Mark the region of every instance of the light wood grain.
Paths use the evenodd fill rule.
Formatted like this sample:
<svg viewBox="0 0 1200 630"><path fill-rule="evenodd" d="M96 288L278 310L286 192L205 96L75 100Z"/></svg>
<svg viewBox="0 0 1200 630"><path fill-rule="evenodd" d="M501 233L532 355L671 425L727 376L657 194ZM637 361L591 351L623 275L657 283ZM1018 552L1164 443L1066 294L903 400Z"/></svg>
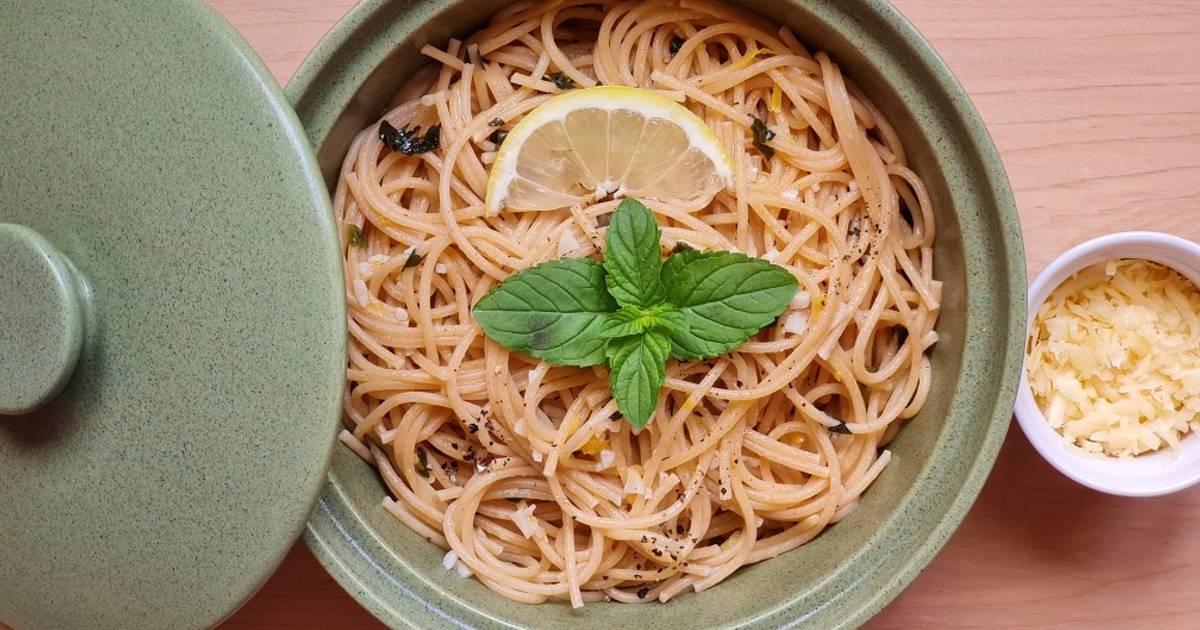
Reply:
<svg viewBox="0 0 1200 630"><path fill-rule="evenodd" d="M1131 229L1158 229L1200 241L1200 6L1199 2L898 0L897 5L933 43L970 93L999 146L1017 196L1031 275L1069 246L1101 233ZM911 587L867 626L876 629L927 627L1200 628L1200 488L1157 499L1121 499L1092 492L1070 482L1041 461L1014 427L978 503L943 551ZM298 544L272 580L224 628L370 628L377 624L322 571L307 550ZM212 4L246 36L282 83L327 28L352 5L352 0L212 0Z"/></svg>

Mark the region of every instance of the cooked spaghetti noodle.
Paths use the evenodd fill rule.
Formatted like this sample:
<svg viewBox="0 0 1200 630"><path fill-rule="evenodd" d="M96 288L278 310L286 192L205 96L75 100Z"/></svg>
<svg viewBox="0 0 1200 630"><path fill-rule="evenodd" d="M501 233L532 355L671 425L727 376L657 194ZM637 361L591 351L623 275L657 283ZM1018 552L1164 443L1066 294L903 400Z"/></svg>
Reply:
<svg viewBox="0 0 1200 630"><path fill-rule="evenodd" d="M344 162L333 205L344 230L350 341L343 442L377 468L390 493L385 508L418 534L447 550L445 563L517 602L665 601L684 591L709 589L740 567L795 549L850 513L891 457L884 447L926 400L941 284L932 278L934 226L930 201L887 120L822 53L810 54L791 33L719 4L697 1L518 2L497 13L486 28L443 49L424 48L433 63L403 86L385 119L397 128L440 124L440 147L411 156L385 148L374 123L358 136ZM564 77L582 88L601 82L655 89L689 108L714 129L734 161L735 183L702 208L645 200L663 227L664 252L679 243L764 257L796 274L801 291L777 322L725 357L701 362L669 362L657 412L640 433L618 416L604 368L555 367L509 351L485 337L470 316L471 305L509 274L549 259L600 255L607 218L619 199L556 211L484 213L484 198L498 121L510 125L564 87ZM772 157L753 145L753 116L775 131Z"/></svg>

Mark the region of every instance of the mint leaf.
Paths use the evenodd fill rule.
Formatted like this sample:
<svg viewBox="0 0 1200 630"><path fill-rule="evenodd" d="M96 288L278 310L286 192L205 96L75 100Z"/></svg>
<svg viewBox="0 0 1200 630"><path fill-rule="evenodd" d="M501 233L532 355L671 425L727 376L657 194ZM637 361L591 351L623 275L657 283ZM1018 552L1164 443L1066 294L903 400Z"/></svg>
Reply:
<svg viewBox="0 0 1200 630"><path fill-rule="evenodd" d="M473 316L489 337L506 347L558 365L589 366L605 362L606 338L598 334L604 324L606 316L618 307L605 288L604 270L599 262L587 259L561 259L527 269L511 276L480 299L473 309Z"/></svg>
<svg viewBox="0 0 1200 630"><path fill-rule="evenodd" d="M599 334L607 338L616 338L639 334L651 329L658 329L667 331L676 330L687 330L687 321L674 305L664 303L646 309L630 306L624 307L620 310L607 316Z"/></svg>
<svg viewBox="0 0 1200 630"><path fill-rule="evenodd" d="M637 429L643 428L652 416L657 406L660 389L665 379L665 364L671 349L671 339L666 331L650 330L643 334L611 340L608 345L607 354L610 367L610 386L620 411L627 421Z"/></svg>
<svg viewBox="0 0 1200 630"><path fill-rule="evenodd" d="M608 291L621 306L651 307L663 301L664 291L660 274L663 262L660 247L661 233L652 213L646 206L634 199L624 199L613 214L606 236L606 249L604 253L604 268L608 275L607 280Z"/></svg>
<svg viewBox="0 0 1200 630"><path fill-rule="evenodd" d="M717 356L736 348L782 313L796 292L798 283L788 270L764 261L729 252L702 252L679 246L665 263L661 259L660 230L651 211L635 199L625 199L612 214L606 237L607 244L603 264L589 259L565 259L543 264L514 274L479 300L471 312L489 337L504 346L554 364L584 367L604 363L609 364L611 390L623 417L639 430L651 419L657 406L668 358L697 359Z"/></svg>
<svg viewBox="0 0 1200 630"><path fill-rule="evenodd" d="M671 256L663 266L662 277L667 301L676 306L688 324L687 331L671 331L673 357L690 360L708 358L723 354L740 345L781 314L797 291L798 283L791 273L782 267L737 253L685 251Z"/></svg>

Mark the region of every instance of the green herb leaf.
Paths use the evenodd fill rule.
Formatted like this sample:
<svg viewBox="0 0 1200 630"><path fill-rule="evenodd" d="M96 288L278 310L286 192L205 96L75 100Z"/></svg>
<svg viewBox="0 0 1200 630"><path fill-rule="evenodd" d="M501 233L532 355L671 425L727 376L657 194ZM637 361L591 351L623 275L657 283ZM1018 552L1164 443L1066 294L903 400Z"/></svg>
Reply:
<svg viewBox="0 0 1200 630"><path fill-rule="evenodd" d="M589 366L604 362L607 339L599 334L608 315L618 307L605 288L604 270L600 263L589 259L562 259L533 267L511 276L480 299L473 309L474 317L489 337L506 347L558 365Z"/></svg>
<svg viewBox="0 0 1200 630"><path fill-rule="evenodd" d="M686 251L671 256L663 266L662 275L667 300L678 308L689 325L686 331L671 331L673 357L691 360L709 358L723 354L739 346L783 312L797 291L798 283L791 273L782 267L737 253Z"/></svg>
<svg viewBox="0 0 1200 630"><path fill-rule="evenodd" d="M556 72L549 75L548 77L558 89L564 91L576 88L575 82L570 78L566 76L563 72Z"/></svg>
<svg viewBox="0 0 1200 630"><path fill-rule="evenodd" d="M768 160L772 158L776 150L766 143L776 137L775 132L766 126L765 122L754 116L752 124L753 139L752 143Z"/></svg>
<svg viewBox="0 0 1200 630"><path fill-rule="evenodd" d="M677 254L686 251L693 251L696 249L684 241L678 241L672 249L670 254Z"/></svg>
<svg viewBox="0 0 1200 630"><path fill-rule="evenodd" d="M430 474L430 470L425 449L421 447L417 447L416 451L417 459L415 466L416 471L421 477L428 478Z"/></svg>
<svg viewBox="0 0 1200 630"><path fill-rule="evenodd" d="M398 129L384 119L380 124L379 131L379 137L391 150L411 156L437 149L440 145L440 125L431 125L424 135L420 135L421 127Z"/></svg>
<svg viewBox="0 0 1200 630"><path fill-rule="evenodd" d="M660 389L665 379L665 364L671 349L671 340L667 333L659 330L650 330L642 334L609 341L607 354L610 367L610 385L620 412L631 425L638 429L643 428L653 415L657 406Z"/></svg>
<svg viewBox="0 0 1200 630"><path fill-rule="evenodd" d="M367 241L360 228L356 225L347 225L347 237L349 244L358 247L364 247L367 245Z"/></svg>
<svg viewBox="0 0 1200 630"><path fill-rule="evenodd" d="M852 434L852 432L844 421L840 421L835 425L827 428L830 432L842 434Z"/></svg>
<svg viewBox="0 0 1200 630"><path fill-rule="evenodd" d="M403 264L402 269L409 269L417 266L424 260L424 256L417 253L414 249L409 255Z"/></svg>
<svg viewBox="0 0 1200 630"><path fill-rule="evenodd" d="M599 334L607 338L616 338L640 334L648 330L657 329L669 332L674 331L685 332L688 326L687 321L677 308L669 304L662 304L646 309L629 306L607 316Z"/></svg>
<svg viewBox="0 0 1200 630"><path fill-rule="evenodd" d="M607 229L604 259L608 290L621 306L648 307L663 302L664 292L661 277L662 262L660 245L661 233L652 213L646 206L634 199L625 199L618 206Z"/></svg>

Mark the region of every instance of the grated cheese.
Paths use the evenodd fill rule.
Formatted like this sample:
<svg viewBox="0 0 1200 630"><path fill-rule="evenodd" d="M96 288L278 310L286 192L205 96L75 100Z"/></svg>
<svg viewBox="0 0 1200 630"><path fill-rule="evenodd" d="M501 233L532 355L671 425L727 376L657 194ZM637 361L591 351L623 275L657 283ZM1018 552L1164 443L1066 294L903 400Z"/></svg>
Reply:
<svg viewBox="0 0 1200 630"><path fill-rule="evenodd" d="M1027 375L1033 394L1050 425L1066 439L1087 451L1125 458L1176 444L1185 434L1200 428L1200 289L1174 270L1148 261L1125 259L1092 265L1073 276L1054 291L1038 313L1030 336Z"/></svg>
<svg viewBox="0 0 1200 630"><path fill-rule="evenodd" d="M811 316L813 320L819 319L824 309L827 300L825 295L819 295L811 299Z"/></svg>
<svg viewBox="0 0 1200 630"><path fill-rule="evenodd" d="M807 329L807 316L803 313L797 312L793 312L788 314L784 320L783 327L783 331L790 334L799 335L804 334Z"/></svg>
<svg viewBox="0 0 1200 630"><path fill-rule="evenodd" d="M460 578L467 578L472 576L473 574L469 567L460 560L455 564L454 568Z"/></svg>
<svg viewBox="0 0 1200 630"><path fill-rule="evenodd" d="M595 455L606 449L608 445L607 439L601 435L593 435L581 446L580 451L587 455Z"/></svg>
<svg viewBox="0 0 1200 630"><path fill-rule="evenodd" d="M626 469L625 482L623 489L623 495L639 495L644 493L646 489L640 474L641 470L640 466L633 465Z"/></svg>
<svg viewBox="0 0 1200 630"><path fill-rule="evenodd" d="M772 87L768 101L768 110L774 113L778 113L782 112L782 93L781 89L777 84Z"/></svg>
<svg viewBox="0 0 1200 630"><path fill-rule="evenodd" d="M521 507L512 513L512 520L517 526L524 538L529 539L534 536L538 528L537 522L533 514L535 508L535 504L525 504L523 501Z"/></svg>
<svg viewBox="0 0 1200 630"><path fill-rule="evenodd" d="M741 57L729 64L730 70L739 70L744 69L753 63L758 56L771 56L775 54L774 51L768 48L753 48Z"/></svg>
<svg viewBox="0 0 1200 630"><path fill-rule="evenodd" d="M443 568L447 570L455 570L459 576L463 578L469 577L473 574L468 567L458 559L457 553L452 550L447 552L443 558L442 563Z"/></svg>

